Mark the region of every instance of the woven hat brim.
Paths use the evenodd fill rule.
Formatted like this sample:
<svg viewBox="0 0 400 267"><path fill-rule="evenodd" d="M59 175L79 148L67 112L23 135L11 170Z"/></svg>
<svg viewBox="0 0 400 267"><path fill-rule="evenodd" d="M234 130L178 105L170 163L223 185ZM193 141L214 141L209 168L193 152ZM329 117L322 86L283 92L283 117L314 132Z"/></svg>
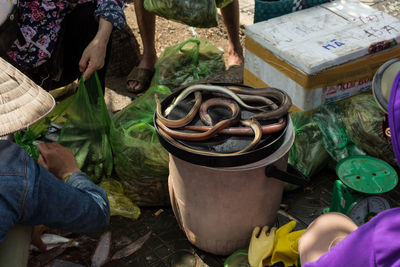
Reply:
<svg viewBox="0 0 400 267"><path fill-rule="evenodd" d="M16 68L0 57L0 136L7 135L28 127L42 119L51 112L55 105L55 101L53 97Z"/></svg>

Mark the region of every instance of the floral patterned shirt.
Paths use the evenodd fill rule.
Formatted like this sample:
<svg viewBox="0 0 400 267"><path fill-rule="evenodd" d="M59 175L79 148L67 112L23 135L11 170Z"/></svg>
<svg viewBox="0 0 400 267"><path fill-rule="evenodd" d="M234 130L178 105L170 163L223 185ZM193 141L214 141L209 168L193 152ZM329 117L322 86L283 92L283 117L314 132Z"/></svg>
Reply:
<svg viewBox="0 0 400 267"><path fill-rule="evenodd" d="M21 31L27 43L22 47L17 39L6 53L19 65L26 68L36 67L47 61L50 57L55 47L62 22L66 15L71 12L76 5L96 1L96 0L20 0L20 25ZM98 18L99 16L110 22L115 27L120 28L125 25L126 21L123 11L124 3L120 0L97 0L97 7L94 15Z"/></svg>

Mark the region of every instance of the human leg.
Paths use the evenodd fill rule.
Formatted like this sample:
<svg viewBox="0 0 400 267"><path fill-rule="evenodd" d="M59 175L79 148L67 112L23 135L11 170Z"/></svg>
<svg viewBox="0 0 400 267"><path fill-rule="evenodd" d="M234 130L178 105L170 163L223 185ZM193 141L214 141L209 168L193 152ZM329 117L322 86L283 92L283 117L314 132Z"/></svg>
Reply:
<svg viewBox="0 0 400 267"><path fill-rule="evenodd" d="M340 213L332 213L323 214L310 224L299 240L298 245L301 263L302 265L307 262L312 262L317 260L321 256L330 250L334 246L350 234L357 229L357 225L348 217Z"/></svg>
<svg viewBox="0 0 400 267"><path fill-rule="evenodd" d="M134 2L137 21L139 28L142 41L143 49L143 55L141 60L137 68L133 69L127 80L128 85L128 89L134 92L139 92L145 90L149 83L151 79L152 74L154 70L154 65L156 61L157 57L155 47L155 15L149 12L145 9L143 4L144 0L135 0ZM142 73L148 73L147 77L144 78ZM138 68L141 73L138 73ZM143 79L139 78L143 77Z"/></svg>
<svg viewBox="0 0 400 267"><path fill-rule="evenodd" d="M228 54L229 54L227 62L227 66L240 65L243 63L243 49L240 43L239 32L240 23L239 12L239 0L233 0L233 2L225 7L221 8L221 12L225 26L226 26L228 37Z"/></svg>

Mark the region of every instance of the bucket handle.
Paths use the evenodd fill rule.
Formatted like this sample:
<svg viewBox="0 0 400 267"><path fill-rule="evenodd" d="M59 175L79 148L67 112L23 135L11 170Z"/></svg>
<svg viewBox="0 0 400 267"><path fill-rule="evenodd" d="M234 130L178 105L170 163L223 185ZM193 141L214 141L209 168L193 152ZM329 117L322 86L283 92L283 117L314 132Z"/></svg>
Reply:
<svg viewBox="0 0 400 267"><path fill-rule="evenodd" d="M268 177L272 177L291 184L302 186L304 186L309 183L310 180L309 177L300 172L299 170L290 164L287 165L287 170L283 171L279 169L275 166L274 165L270 165L265 168L265 175Z"/></svg>

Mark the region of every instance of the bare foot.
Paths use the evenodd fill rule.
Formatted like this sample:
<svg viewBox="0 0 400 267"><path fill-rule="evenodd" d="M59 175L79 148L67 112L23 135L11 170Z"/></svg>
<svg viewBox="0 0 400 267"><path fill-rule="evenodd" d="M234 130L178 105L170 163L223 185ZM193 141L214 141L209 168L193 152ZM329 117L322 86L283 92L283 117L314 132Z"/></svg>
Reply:
<svg viewBox="0 0 400 267"><path fill-rule="evenodd" d="M144 55L140 62L138 66L139 68L148 69L153 71L154 70L154 66L157 59L157 56L155 55L146 56ZM128 81L128 85L132 90L133 92L137 91L141 91L145 88L142 87L143 85L136 81Z"/></svg>
<svg viewBox="0 0 400 267"><path fill-rule="evenodd" d="M233 48L228 50L229 55L228 56L227 63L228 67L231 66L239 65L243 64L244 60L243 54L243 50L241 46L238 47L240 48L234 49Z"/></svg>

